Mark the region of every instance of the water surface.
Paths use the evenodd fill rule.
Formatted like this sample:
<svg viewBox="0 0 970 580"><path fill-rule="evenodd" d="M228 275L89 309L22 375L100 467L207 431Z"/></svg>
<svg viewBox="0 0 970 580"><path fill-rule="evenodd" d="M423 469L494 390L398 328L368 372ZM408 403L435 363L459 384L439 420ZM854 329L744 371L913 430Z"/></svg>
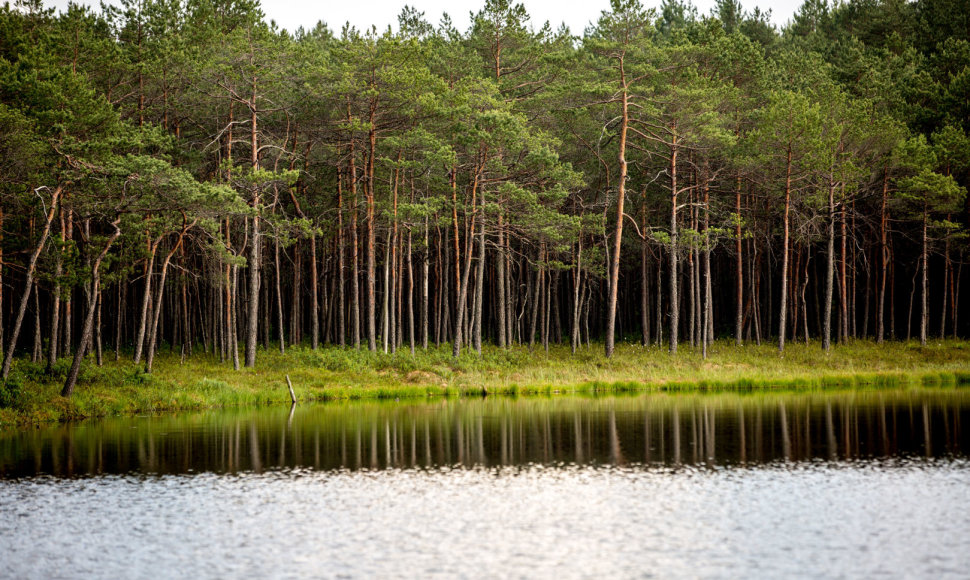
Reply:
<svg viewBox="0 0 970 580"><path fill-rule="evenodd" d="M644 396L613 398L493 398L404 403L351 403L119 419L0 434L0 577L471 576L823 577L850 576L962 577L970 567L970 441L961 424L970 418L970 390L920 390Z"/></svg>

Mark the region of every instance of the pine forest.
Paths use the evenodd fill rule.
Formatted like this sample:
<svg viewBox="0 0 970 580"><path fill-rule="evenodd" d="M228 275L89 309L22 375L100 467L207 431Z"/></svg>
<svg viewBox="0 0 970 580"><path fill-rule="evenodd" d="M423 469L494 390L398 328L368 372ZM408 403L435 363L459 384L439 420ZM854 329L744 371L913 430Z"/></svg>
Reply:
<svg viewBox="0 0 970 580"><path fill-rule="evenodd" d="M63 371L63 396L71 396L82 366L129 358L150 373L158 351L212 358L224 366L255 367L269 350L342 348L387 352L448 348L456 358L488 348L569 346L611 356L620 342L705 357L713 340L744 344L816 342L821 353L855 340L882 342L968 336L970 313L961 317L967 291L970 150L970 3L950 0L808 0L780 30L765 10L721 0L709 15L677 0L649 9L636 0L616 0L583 32L531 21L524 7L508 0L486 0L465 31L404 6L391 30L317 26L286 32L264 17L257 0L124 0L120 7L49 9L38 0L22 0L0 7L0 325L4 380L16 359Z"/></svg>

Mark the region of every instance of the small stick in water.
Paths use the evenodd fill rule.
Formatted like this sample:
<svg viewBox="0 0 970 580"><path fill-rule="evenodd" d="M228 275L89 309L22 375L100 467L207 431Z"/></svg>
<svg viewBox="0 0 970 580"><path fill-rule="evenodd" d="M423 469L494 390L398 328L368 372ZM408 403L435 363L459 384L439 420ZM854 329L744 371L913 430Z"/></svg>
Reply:
<svg viewBox="0 0 970 580"><path fill-rule="evenodd" d="M293 388L289 375L285 375L291 398L292 404L295 405L297 401Z"/></svg>

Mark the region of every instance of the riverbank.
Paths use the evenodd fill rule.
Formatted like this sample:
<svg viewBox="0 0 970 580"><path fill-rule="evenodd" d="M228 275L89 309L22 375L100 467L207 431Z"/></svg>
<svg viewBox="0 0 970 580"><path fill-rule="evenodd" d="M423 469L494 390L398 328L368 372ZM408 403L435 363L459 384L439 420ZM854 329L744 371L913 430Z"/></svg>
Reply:
<svg viewBox="0 0 970 580"><path fill-rule="evenodd" d="M970 383L970 342L947 340L921 347L918 342L877 344L863 340L837 346L826 356L816 343L787 345L784 356L780 358L774 345L736 347L732 341L715 342L706 361L686 346L674 357L664 349L627 344L619 345L613 358L607 361L599 344L571 355L568 347L552 346L548 352L538 349L486 347L481 356L469 351L453 360L448 345L412 356L406 348L392 355L328 347L314 351L305 347L288 348L285 355L275 350L259 351L256 368L236 371L213 356L197 354L182 361L180 356L163 349L155 360L155 372L149 375L129 360L113 361L109 354L103 367L97 367L90 358L84 366L75 394L70 400L58 396L70 360L59 361L52 376L45 375L43 365L18 360L7 382L0 386L0 428L96 417L250 405L287 404L291 401L285 378L289 374L300 402L364 398L410 398L496 394L537 394L634 391L654 389L701 389L804 388L962 384Z"/></svg>

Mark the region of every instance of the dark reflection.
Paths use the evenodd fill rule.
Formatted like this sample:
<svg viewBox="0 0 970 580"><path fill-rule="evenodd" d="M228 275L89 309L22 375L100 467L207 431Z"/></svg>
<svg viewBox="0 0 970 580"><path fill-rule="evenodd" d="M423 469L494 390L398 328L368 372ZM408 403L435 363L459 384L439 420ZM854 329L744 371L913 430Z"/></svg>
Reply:
<svg viewBox="0 0 970 580"><path fill-rule="evenodd" d="M66 477L98 474L262 471L287 467L307 467L324 470L455 465L516 465L532 463L703 465L741 465L780 461L833 460L909 456L943 457L967 455L970 444L960 425L970 411L970 390L930 390L682 395L652 394L633 397L575 398L488 398L406 403L363 402L253 410L232 410L150 418L124 418L0 434L0 478L48 474Z"/></svg>

